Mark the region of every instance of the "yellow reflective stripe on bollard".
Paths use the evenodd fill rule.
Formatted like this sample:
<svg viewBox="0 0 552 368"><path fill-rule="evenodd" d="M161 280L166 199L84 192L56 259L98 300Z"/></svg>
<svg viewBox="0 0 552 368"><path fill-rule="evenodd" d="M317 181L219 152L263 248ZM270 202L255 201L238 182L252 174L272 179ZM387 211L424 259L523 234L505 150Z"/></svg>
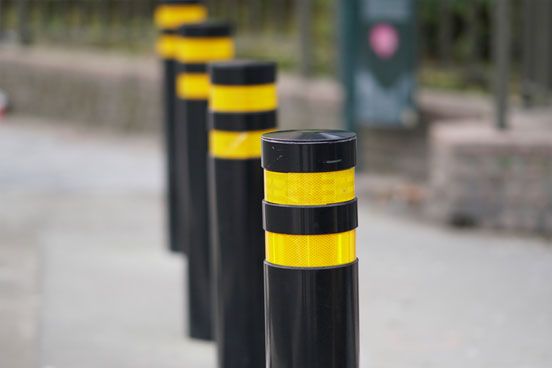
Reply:
<svg viewBox="0 0 552 368"><path fill-rule="evenodd" d="M178 43L176 53L176 58L183 63L204 63L227 60L234 58L235 50L233 39L229 37L180 37Z"/></svg>
<svg viewBox="0 0 552 368"><path fill-rule="evenodd" d="M209 139L210 153L212 157L224 159L242 159L259 158L261 155L261 135L275 130L273 129L266 129L268 130L254 131L231 131L211 130L209 133Z"/></svg>
<svg viewBox="0 0 552 368"><path fill-rule="evenodd" d="M248 85L240 86L218 85L213 85L211 90L210 109L215 112L258 112L276 110L278 103L277 92L275 84L265 84L263 85Z"/></svg>
<svg viewBox="0 0 552 368"><path fill-rule="evenodd" d="M156 8L154 17L156 25L160 29L174 29L184 24L200 22L207 18L207 10L204 5L196 4L182 4L180 5L160 5Z"/></svg>
<svg viewBox="0 0 552 368"><path fill-rule="evenodd" d="M210 82L209 81L209 75L205 73L182 73L177 76L177 96L181 99L197 99L204 100L208 99L209 95Z"/></svg>
<svg viewBox="0 0 552 368"><path fill-rule="evenodd" d="M326 267L342 265L351 263L356 260L356 230L346 232L333 234L311 235L292 235L267 232L265 236L266 242L266 259L269 263L282 266L293 267Z"/></svg>
<svg viewBox="0 0 552 368"><path fill-rule="evenodd" d="M324 205L350 201L355 198L355 169L351 168L346 170L331 172L299 173L282 173L265 170L265 200L272 203L288 205Z"/></svg>
<svg viewBox="0 0 552 368"><path fill-rule="evenodd" d="M172 59L175 57L178 40L178 37L174 35L160 35L157 41L156 48L157 54L166 59Z"/></svg>

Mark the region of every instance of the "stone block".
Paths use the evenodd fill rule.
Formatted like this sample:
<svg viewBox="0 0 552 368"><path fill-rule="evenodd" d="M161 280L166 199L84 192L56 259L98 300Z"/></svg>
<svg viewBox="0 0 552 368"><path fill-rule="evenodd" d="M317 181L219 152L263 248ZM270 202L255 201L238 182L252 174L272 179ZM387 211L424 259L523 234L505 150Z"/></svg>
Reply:
<svg viewBox="0 0 552 368"><path fill-rule="evenodd" d="M552 135L547 124L536 124L540 119L533 119L531 124L523 124L515 119L511 130L504 132L496 130L491 126L490 121L463 121L453 124L442 125L436 124L431 131L432 158L430 166L430 185L427 209L432 216L450 223L457 223L459 218L464 222L488 227L552 235L552 172L551 168L552 156ZM552 115L548 115L545 120L552 124Z"/></svg>

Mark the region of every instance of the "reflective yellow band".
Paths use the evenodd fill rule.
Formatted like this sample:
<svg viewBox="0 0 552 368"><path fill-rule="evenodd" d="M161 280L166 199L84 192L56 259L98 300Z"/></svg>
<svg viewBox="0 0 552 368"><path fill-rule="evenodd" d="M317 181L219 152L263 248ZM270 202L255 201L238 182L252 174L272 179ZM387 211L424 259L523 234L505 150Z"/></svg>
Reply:
<svg viewBox="0 0 552 368"><path fill-rule="evenodd" d="M176 58L183 63L206 63L216 61L228 60L234 58L235 50L233 39L229 37L180 37L176 52Z"/></svg>
<svg viewBox="0 0 552 368"><path fill-rule="evenodd" d="M266 260L270 263L277 265L293 267L325 267L341 265L350 263L356 260L356 233L353 229L352 231L342 233L318 235L295 235L281 234L266 232Z"/></svg>
<svg viewBox="0 0 552 368"><path fill-rule="evenodd" d="M205 73L187 73L182 73L177 76L176 86L177 90L177 96L181 99L194 99L207 100L209 96L209 75Z"/></svg>
<svg viewBox="0 0 552 368"><path fill-rule="evenodd" d="M181 4L179 5L161 5L156 8L154 17L156 25L160 29L174 29L184 24L201 22L207 18L207 10L204 5L196 4Z"/></svg>
<svg viewBox="0 0 552 368"><path fill-rule="evenodd" d="M275 130L273 129L266 129L268 130L252 131L245 131L241 132L231 131L211 130L209 133L209 148L211 157L226 159L239 159L260 158L261 154L261 135Z"/></svg>
<svg viewBox="0 0 552 368"><path fill-rule="evenodd" d="M303 173L281 173L264 170L265 187L265 200L272 203L290 205L324 205L349 201L355 199L355 169L351 168L346 170L331 172Z"/></svg>
<svg viewBox="0 0 552 368"><path fill-rule="evenodd" d="M156 48L158 55L166 59L172 59L175 57L176 49L178 41L178 37L173 35L161 35L157 41Z"/></svg>
<svg viewBox="0 0 552 368"><path fill-rule="evenodd" d="M277 97L277 92L275 84L267 84L263 85L231 86L223 85L213 85L211 89L210 105L210 109L215 112L258 112L276 110L278 102Z"/></svg>

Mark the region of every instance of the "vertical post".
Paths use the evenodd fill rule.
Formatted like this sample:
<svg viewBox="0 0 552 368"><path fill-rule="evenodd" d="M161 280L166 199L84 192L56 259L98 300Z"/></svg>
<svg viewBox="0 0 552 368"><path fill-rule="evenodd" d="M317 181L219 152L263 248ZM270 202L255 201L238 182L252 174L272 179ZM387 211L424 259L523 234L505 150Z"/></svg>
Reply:
<svg viewBox="0 0 552 368"><path fill-rule="evenodd" d="M267 368L358 368L359 343L358 338L358 268L356 254L357 202L354 189L356 157L356 134L344 131L285 131L265 134L262 138L262 164L265 171L265 199L263 203L264 227L266 234L265 293Z"/></svg>
<svg viewBox="0 0 552 368"><path fill-rule="evenodd" d="M534 101L534 79L535 49L534 35L536 34L534 31L534 20L535 16L534 7L535 5L533 0L527 0L522 3L523 18L522 25L522 74L521 72L522 85L521 83L523 102L526 107L530 107Z"/></svg>
<svg viewBox="0 0 552 368"><path fill-rule="evenodd" d="M62 42L70 42L74 41L75 35L74 23L74 18L75 2L62 2L61 9L61 13L63 18L62 22L62 26L60 28L59 36Z"/></svg>
<svg viewBox="0 0 552 368"><path fill-rule="evenodd" d="M212 299L213 293L211 254L211 237L209 225L208 176L207 170L208 142L207 114L210 89L207 63L228 60L234 57L234 42L232 36L232 27L226 23L200 23L179 28L179 41L176 53L178 63L177 79L175 136L177 149L176 154L176 165L178 184L181 195L183 217L182 221L187 232L188 280L188 324L190 337L205 340L213 340L213 315L214 307Z"/></svg>
<svg viewBox="0 0 552 368"><path fill-rule="evenodd" d="M4 25L4 0L0 0L0 41L3 39L4 35L4 30L5 32Z"/></svg>
<svg viewBox="0 0 552 368"><path fill-rule="evenodd" d="M312 25L312 0L301 0L296 2L296 11L298 22L299 36L299 40L300 70L302 76L306 77L310 76L312 72L313 54Z"/></svg>
<svg viewBox="0 0 552 368"><path fill-rule="evenodd" d="M135 25L137 11L141 3L133 4L134 0L126 0L121 4L123 12L121 18L120 22L125 24L124 29L125 34L124 36L124 40L127 45L132 45L133 38L132 38ZM122 20L125 19L125 21Z"/></svg>
<svg viewBox="0 0 552 368"><path fill-rule="evenodd" d="M29 16L30 9L29 8L29 0L17 0L17 12L18 30L19 42L23 45L29 45L31 41L30 27L29 22L30 17Z"/></svg>
<svg viewBox="0 0 552 368"><path fill-rule="evenodd" d="M547 86L547 98L551 98L549 97L552 96L552 68L549 64L549 70L548 74L549 78ZM548 9L548 17L549 21L548 24L550 28L550 19L552 19L552 9L551 4L547 3ZM552 47L548 44L548 49L549 53L548 60L552 60ZM548 35L549 41L552 37L549 33Z"/></svg>
<svg viewBox="0 0 552 368"><path fill-rule="evenodd" d="M52 30L52 26L51 28L52 23L53 13L53 5L51 0L46 0L41 3L40 13L40 17L39 26L43 32L47 33L47 38L51 38Z"/></svg>
<svg viewBox="0 0 552 368"><path fill-rule="evenodd" d="M471 77L475 77L479 66L480 46L479 40L480 38L479 15L479 0L472 0L470 5L467 10L467 37L469 46L468 55L468 75Z"/></svg>
<svg viewBox="0 0 552 368"><path fill-rule="evenodd" d="M439 0L439 10L440 14L439 19L439 48L441 63L447 66L450 66L452 53L452 32L451 9L451 5L450 0Z"/></svg>
<svg viewBox="0 0 552 368"><path fill-rule="evenodd" d="M183 0L161 0L155 12L155 21L161 33L157 45L157 51L163 62L163 84L164 122L164 134L166 162L166 195L168 238L168 248L174 252L184 252L186 247L185 240L185 229L181 229L182 220L179 207L179 196L177 190L178 186L176 174L176 164L175 159L176 153L175 130L175 98L176 92L175 75L176 61L175 63L177 38L176 29L183 24L196 22L204 20L207 15L207 10L201 1ZM109 4L104 1L101 5L105 6Z"/></svg>
<svg viewBox="0 0 552 368"><path fill-rule="evenodd" d="M537 76L536 80L539 81L539 89L540 94L539 98L542 102L547 101L548 93L548 87L551 81L552 59L551 60L552 52L552 37L549 32L552 32L551 16L552 18L552 3L549 1L540 1L538 4L539 9L535 21L538 26L538 30L535 34L535 47L539 55L537 58Z"/></svg>
<svg viewBox="0 0 552 368"><path fill-rule="evenodd" d="M265 366L263 262L265 258L264 243L264 233L262 226L263 172L261 166L261 135L275 129L277 112L276 73L276 63L239 61L213 64L210 69L211 81L210 118L210 156L211 222L213 237L213 268L215 279L215 322L219 368L256 368Z"/></svg>
<svg viewBox="0 0 552 368"><path fill-rule="evenodd" d="M358 10L358 0L339 0L339 30L340 34L339 41L340 45L339 50L342 56L339 60L339 67L340 75L344 88L345 99L344 104L344 109L345 125L346 129L354 131L357 129L356 124L356 116L355 111L356 107L355 100L355 69L356 67L355 48L359 30L356 14Z"/></svg>
<svg viewBox="0 0 552 368"><path fill-rule="evenodd" d="M510 0L495 0L494 30L495 36L494 48L496 72L495 73L495 103L496 125L497 129L504 130L508 128L508 102L509 94L511 46L510 43L510 21Z"/></svg>
<svg viewBox="0 0 552 368"><path fill-rule="evenodd" d="M111 6L110 0L101 0L99 5L100 9L101 37L103 43L108 44L110 40L111 32L111 25L112 21ZM159 0L159 5L156 9L155 14L156 22L159 22L158 19L162 19L160 15L164 15L167 11L162 9L167 9L168 3L166 5L164 0ZM158 23L159 30L162 32L169 32L173 26L167 27ZM159 42L163 41L163 39L159 39ZM169 24L172 22L168 22Z"/></svg>

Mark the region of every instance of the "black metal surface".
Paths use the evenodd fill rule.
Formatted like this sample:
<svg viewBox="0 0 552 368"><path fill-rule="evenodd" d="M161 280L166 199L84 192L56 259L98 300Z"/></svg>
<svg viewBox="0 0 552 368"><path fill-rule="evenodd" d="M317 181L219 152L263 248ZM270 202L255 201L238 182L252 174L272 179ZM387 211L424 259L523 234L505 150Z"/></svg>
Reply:
<svg viewBox="0 0 552 368"><path fill-rule="evenodd" d="M192 338L209 340L213 338L212 313L212 287L210 242L208 221L207 156L208 143L206 126L207 122L207 100L182 100L178 99L177 104L177 139L178 155L177 159L178 187L180 197L179 208L183 215L183 221L179 224L183 230L188 258L188 289L189 333Z"/></svg>
<svg viewBox="0 0 552 368"><path fill-rule="evenodd" d="M232 35L233 31L232 25L226 22L214 21L206 21L206 22L191 24L187 24L183 26L178 29L178 33L182 36L187 38L198 37L228 37Z"/></svg>
<svg viewBox="0 0 552 368"><path fill-rule="evenodd" d="M356 262L342 267L313 269L285 268L265 263L265 284L267 343L267 368L359 368L358 311L358 267Z"/></svg>
<svg viewBox="0 0 552 368"><path fill-rule="evenodd" d="M162 4L174 5L183 4L201 4L205 2L202 0L159 0L159 3Z"/></svg>
<svg viewBox="0 0 552 368"><path fill-rule="evenodd" d="M177 34L177 31L174 29L161 29L160 32L163 35L170 35L172 36Z"/></svg>
<svg viewBox="0 0 552 368"><path fill-rule="evenodd" d="M334 130L301 130L299 131L281 131L264 134L262 138L262 165L267 170L277 172L324 172L344 170L356 166L356 134L351 132Z"/></svg>
<svg viewBox="0 0 552 368"><path fill-rule="evenodd" d="M264 62L244 60L235 60L231 61L214 63L210 65L211 84L224 85L249 85L272 84L276 82L277 72L276 64L273 62Z"/></svg>
<svg viewBox="0 0 552 368"><path fill-rule="evenodd" d="M180 73L186 72L191 73L207 73L208 71L208 67L206 64L200 63L179 63L178 67Z"/></svg>
<svg viewBox="0 0 552 368"><path fill-rule="evenodd" d="M277 112L275 109L274 111L241 113L221 113L211 112L209 115L209 125L210 129L213 129L225 131L250 131L271 129L276 127L277 121Z"/></svg>
<svg viewBox="0 0 552 368"><path fill-rule="evenodd" d="M167 58L163 62L163 87L164 119L164 140L166 160L166 220L168 232L168 248L173 252L182 252L182 243L179 231L179 224L181 221L180 214L178 210L177 185L175 155L176 157L175 146L175 90L176 88L175 83L176 61Z"/></svg>
<svg viewBox="0 0 552 368"><path fill-rule="evenodd" d="M264 323L263 264L265 257L261 202L263 197L263 174L259 159L239 160L227 160L210 158L212 178L211 183L212 208L213 250L213 262L216 284L216 334L219 368L259 368L265 365Z"/></svg>
<svg viewBox="0 0 552 368"><path fill-rule="evenodd" d="M269 202L263 201L263 226L266 231L282 234L307 235L313 235L339 233L349 231L354 229L358 226L357 211L357 199L351 201L321 206L295 206L275 204Z"/></svg>

